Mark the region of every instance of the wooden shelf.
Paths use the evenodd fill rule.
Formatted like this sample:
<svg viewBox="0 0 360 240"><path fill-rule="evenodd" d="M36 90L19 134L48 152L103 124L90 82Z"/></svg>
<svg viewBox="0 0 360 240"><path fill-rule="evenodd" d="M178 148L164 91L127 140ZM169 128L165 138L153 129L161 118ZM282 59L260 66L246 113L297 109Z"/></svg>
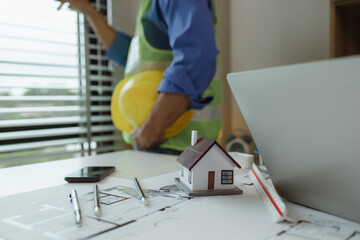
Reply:
<svg viewBox="0 0 360 240"><path fill-rule="evenodd" d="M334 1L331 2L331 57L339 57L360 54L360 0L350 0Z"/></svg>

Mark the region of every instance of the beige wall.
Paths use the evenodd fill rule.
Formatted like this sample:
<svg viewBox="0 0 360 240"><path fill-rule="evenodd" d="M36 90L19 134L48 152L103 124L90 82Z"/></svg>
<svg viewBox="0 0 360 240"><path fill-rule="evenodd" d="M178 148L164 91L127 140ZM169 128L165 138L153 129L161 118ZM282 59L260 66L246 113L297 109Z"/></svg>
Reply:
<svg viewBox="0 0 360 240"><path fill-rule="evenodd" d="M229 1L218 1L219 15L220 21L223 17L226 23L219 24L219 27L226 28L228 41L221 40L220 49L226 60L226 66L223 66L225 72L236 72L309 61L329 58L330 48L330 0L231 0ZM229 132L239 135L250 132L249 131L241 114L231 94L226 94L229 90L226 81L223 85L225 94L223 97L224 126L223 128L225 138ZM227 12L222 8L228 8Z"/></svg>
<svg viewBox="0 0 360 240"><path fill-rule="evenodd" d="M135 22L138 9L141 0L110 0L109 3L111 3L112 7L112 19L108 19L110 23L115 29L123 31L129 35L133 35L135 26Z"/></svg>

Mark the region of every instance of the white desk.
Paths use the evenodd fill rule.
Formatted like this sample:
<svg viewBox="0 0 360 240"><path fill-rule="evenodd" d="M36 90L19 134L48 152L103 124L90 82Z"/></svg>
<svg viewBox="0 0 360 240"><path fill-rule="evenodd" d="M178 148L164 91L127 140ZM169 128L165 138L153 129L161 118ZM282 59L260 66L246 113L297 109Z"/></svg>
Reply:
<svg viewBox="0 0 360 240"><path fill-rule="evenodd" d="M66 183L64 176L85 166L94 166L98 165L107 166L116 166L116 172L110 176L128 179L133 179L135 176L141 179L143 179L179 170L178 164L175 160L177 156L139 152L135 152L127 149L126 151L116 152L93 156L76 158L43 163L33 164L15 167L0 169L0 197L18 193L40 189Z"/></svg>
<svg viewBox="0 0 360 240"><path fill-rule="evenodd" d="M157 218L156 214L149 216L143 224L148 224L151 231L147 232L145 236L139 233L136 227L129 226L133 231L132 236L127 235L126 239L179 239L229 239L257 239L261 240L292 239L308 239L299 237L296 232L297 228L291 228L289 224L285 223L278 224L273 222L270 215L255 190L253 186L240 186L244 191L243 195L233 196L222 196L198 198L190 201L191 203L174 209L167 219L152 225L151 220ZM180 170L175 156L129 151L123 151L108 154L43 163L4 169L0 169L0 197L59 185L67 184L63 179L65 175L84 166L107 165L116 166L117 171L110 176L128 179L133 179L136 175L140 180ZM360 224L347 221L293 204L288 203L290 214L297 217L301 216L307 218L310 214L319 222L323 221L325 225L311 226L308 231L324 231L319 234L325 238L312 238L315 239L330 239L329 236L337 236L331 232L334 228L326 226L330 223L344 222L342 231L354 232L354 228L360 232ZM115 239L119 237L119 233L112 231L95 239ZM330 238L334 239L347 239L351 240L359 238ZM284 230L287 233L276 235ZM16 195L9 197L16 200Z"/></svg>

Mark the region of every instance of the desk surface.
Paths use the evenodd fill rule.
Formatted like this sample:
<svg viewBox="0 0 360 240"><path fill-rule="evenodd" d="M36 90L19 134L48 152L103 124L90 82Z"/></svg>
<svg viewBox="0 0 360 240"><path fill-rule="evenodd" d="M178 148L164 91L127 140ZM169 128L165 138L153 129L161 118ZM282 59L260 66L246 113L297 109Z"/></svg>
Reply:
<svg viewBox="0 0 360 240"><path fill-rule="evenodd" d="M40 189L66 183L64 176L85 166L116 166L116 172L110 176L128 179L132 179L136 177L143 179L179 170L179 166L176 160L176 156L160 154L140 152L136 152L129 150L110 153L86 157L75 158L71 159L13 167L0 169L0 197L28 191Z"/></svg>
<svg viewBox="0 0 360 240"><path fill-rule="evenodd" d="M244 194L235 197L225 196L208 197L191 200L191 204L186 204L174 209L167 215L171 217L152 225L150 221L160 215L153 214L141 224L149 224L150 231L140 236L136 226L128 225L135 233L130 235L130 239L156 239L184 239L184 237L191 239L213 239L230 238L268 240L287 239L346 239L351 240L360 238L360 224L348 221L323 213L290 203L287 204L291 217L297 216L294 224L282 223L274 223L268 211L252 185L243 185L239 187L244 190ZM128 150L106 154L16 167L0 169L0 197L9 196L1 199L3 204L5 198L9 204L3 210L13 207L14 203L20 198L16 195L12 196L8 195L41 189L58 185L65 186L64 175L86 166L107 165L116 166L116 172L110 176L125 179L133 179L136 175L140 180L164 174L179 171L179 164L175 161L176 156L132 151ZM96 237L93 239L119 239L119 234L111 230L105 237ZM308 238L309 234L318 238ZM340 227L334 229L335 225Z"/></svg>

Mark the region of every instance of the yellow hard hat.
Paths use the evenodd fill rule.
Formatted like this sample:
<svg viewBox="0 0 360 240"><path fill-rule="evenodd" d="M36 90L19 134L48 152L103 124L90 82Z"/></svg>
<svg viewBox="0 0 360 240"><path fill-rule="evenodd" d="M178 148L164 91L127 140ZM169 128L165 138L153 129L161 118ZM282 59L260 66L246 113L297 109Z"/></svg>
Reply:
<svg viewBox="0 0 360 240"><path fill-rule="evenodd" d="M114 90L111 102L111 113L113 122L116 127L122 131L130 133L135 126L140 126L145 122L151 111L158 97L157 88L163 77L163 71L157 70L152 70L133 75L120 81ZM182 116L165 131L164 136L166 138L172 137L182 131L188 124L192 117L194 110L190 110L185 112Z"/></svg>

